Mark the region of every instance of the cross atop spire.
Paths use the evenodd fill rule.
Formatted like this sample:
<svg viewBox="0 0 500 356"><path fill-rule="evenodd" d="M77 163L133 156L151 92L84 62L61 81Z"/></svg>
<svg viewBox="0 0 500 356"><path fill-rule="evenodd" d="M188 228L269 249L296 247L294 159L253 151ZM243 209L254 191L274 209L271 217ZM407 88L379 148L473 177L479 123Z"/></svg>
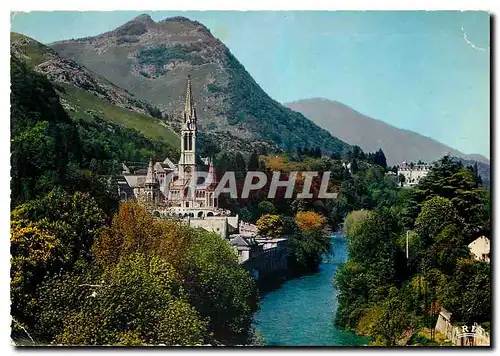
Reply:
<svg viewBox="0 0 500 356"><path fill-rule="evenodd" d="M196 117L194 105L192 98L191 80L191 76L189 74L188 77L186 93L185 107L184 114L184 121L196 119Z"/></svg>

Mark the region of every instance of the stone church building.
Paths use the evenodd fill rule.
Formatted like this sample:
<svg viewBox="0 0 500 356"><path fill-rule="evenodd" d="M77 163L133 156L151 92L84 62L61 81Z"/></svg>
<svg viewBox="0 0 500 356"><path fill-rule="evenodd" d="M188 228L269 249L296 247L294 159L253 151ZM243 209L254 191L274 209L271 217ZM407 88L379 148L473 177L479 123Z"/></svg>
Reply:
<svg viewBox="0 0 500 356"><path fill-rule="evenodd" d="M202 159L209 165L208 174L204 180L205 184L199 184L193 193L190 188L191 177L199 170L196 163L197 151L197 116L191 88L191 78L188 77L184 110L182 116L180 148L180 158L178 163L174 164L168 157L162 162L154 162L150 160L147 170L142 170L132 173L126 165L122 164L122 175L118 182L120 198L124 200L135 199L148 205L159 214L184 218L188 217L203 219L209 217L228 216L229 212L218 208L218 200L215 193L217 182L212 159Z"/></svg>

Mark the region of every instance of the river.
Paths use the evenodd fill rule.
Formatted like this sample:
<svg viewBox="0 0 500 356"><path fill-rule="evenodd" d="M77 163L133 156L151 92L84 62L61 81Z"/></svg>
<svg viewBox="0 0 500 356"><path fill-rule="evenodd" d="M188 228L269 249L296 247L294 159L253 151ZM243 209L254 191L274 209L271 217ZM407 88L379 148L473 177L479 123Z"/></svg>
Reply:
<svg viewBox="0 0 500 356"><path fill-rule="evenodd" d="M269 292L262 296L259 310L254 316L254 325L259 334L263 337L265 346L359 346L368 344L367 339L339 329L334 324L334 317L337 306L337 292L333 285L332 280L336 270L347 258L347 243L343 235L332 235L332 254L320 266L319 272L299 278L286 281L277 289Z"/></svg>

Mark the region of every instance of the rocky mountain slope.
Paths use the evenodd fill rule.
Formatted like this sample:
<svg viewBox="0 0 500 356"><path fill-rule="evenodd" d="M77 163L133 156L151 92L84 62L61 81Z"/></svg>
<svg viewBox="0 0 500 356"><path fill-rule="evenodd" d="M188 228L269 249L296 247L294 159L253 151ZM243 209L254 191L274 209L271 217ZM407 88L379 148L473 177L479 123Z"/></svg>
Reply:
<svg viewBox="0 0 500 356"><path fill-rule="evenodd" d="M28 67L45 76L55 85L62 105L72 118L91 121L96 117L115 123L127 128L135 129L147 137L167 142L173 148L178 150L179 136L164 121L160 111L152 105L144 101L139 100L131 93L117 86L83 66L70 59L60 57L54 50L26 36L11 32L11 55L23 61Z"/></svg>
<svg viewBox="0 0 500 356"><path fill-rule="evenodd" d="M476 154L468 155L430 138L411 131L397 128L386 123L362 114L339 102L322 99L307 99L285 104L289 108L301 113L319 126L327 130L333 135L352 145L358 145L364 152L373 152L382 147L389 165L396 165L404 161L413 162L420 160L427 162L432 162L447 154L468 160L479 161L489 165L489 161L486 157Z"/></svg>
<svg viewBox="0 0 500 356"><path fill-rule="evenodd" d="M159 107L172 125L177 125L183 105L186 78L189 73L193 79L193 91L195 96L201 131L222 133L247 140L273 142L284 148L320 146L324 152L343 152L350 146L334 137L299 113L292 111L271 98L264 92L222 42L215 38L206 27L199 23L182 17L169 18L158 22L153 21L148 15L142 15L111 31L92 37L56 42L49 46L66 59L73 60L130 92L138 98Z"/></svg>

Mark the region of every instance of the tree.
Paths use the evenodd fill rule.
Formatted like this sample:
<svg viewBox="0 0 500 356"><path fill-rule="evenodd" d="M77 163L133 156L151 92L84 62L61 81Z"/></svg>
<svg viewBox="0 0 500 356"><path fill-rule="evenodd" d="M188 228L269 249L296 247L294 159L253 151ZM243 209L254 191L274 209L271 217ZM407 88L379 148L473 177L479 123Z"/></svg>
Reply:
<svg viewBox="0 0 500 356"><path fill-rule="evenodd" d="M341 156L338 152L332 152L332 154L330 156L331 159L334 160L338 160L342 157Z"/></svg>
<svg viewBox="0 0 500 356"><path fill-rule="evenodd" d="M244 159L242 154L238 151L234 157L234 166L233 166L237 180L241 180L244 179L246 171L246 163Z"/></svg>
<svg viewBox="0 0 500 356"><path fill-rule="evenodd" d="M256 224L258 230L258 234L266 237L273 238L279 237L282 235L283 229L282 219L281 219L280 215L264 214L258 220Z"/></svg>
<svg viewBox="0 0 500 356"><path fill-rule="evenodd" d="M403 337L405 332L413 329L417 326L417 322L411 311L411 305L408 299L400 295L403 293L393 287L390 291L390 296L382 305L383 307L382 312L379 316L374 335L375 339L374 344L382 346L397 346Z"/></svg>
<svg viewBox="0 0 500 356"><path fill-rule="evenodd" d="M258 205L258 209L260 213L260 215L269 214L273 214L277 212L277 210L273 203L269 201L265 200L262 200Z"/></svg>
<svg viewBox="0 0 500 356"><path fill-rule="evenodd" d="M444 302L446 307L452 308L455 313L455 320L470 324L476 322L480 324L491 320L491 279L491 268L489 263L467 259L462 258L457 261L457 265L449 284L448 287L453 293L447 294L455 297Z"/></svg>
<svg viewBox="0 0 500 356"><path fill-rule="evenodd" d="M248 222L252 220L252 215L250 211L245 207L244 207L240 209L238 214L241 220L247 222Z"/></svg>
<svg viewBox="0 0 500 356"><path fill-rule="evenodd" d="M418 185L414 193L415 203L420 204L429 197L437 195L451 200L456 210L458 215L463 221L465 225L464 229L470 237L478 233L489 233L491 223L489 218L490 212L489 199L490 201L490 193L482 187L477 187L476 181L472 172L464 168L460 162L454 160L448 156L445 156L434 165L428 174Z"/></svg>
<svg viewBox="0 0 500 356"><path fill-rule="evenodd" d="M375 152L374 159L374 163L384 168L385 171L387 168L387 164L385 155L382 149L379 149L379 150Z"/></svg>
<svg viewBox="0 0 500 356"><path fill-rule="evenodd" d="M422 209L416 220L415 224L417 233L423 237L433 238L435 239L439 232L447 225L457 223L457 215L454 206L450 200L442 197L437 196L425 201L422 206Z"/></svg>
<svg viewBox="0 0 500 356"><path fill-rule="evenodd" d="M371 211L365 210L359 210L357 211L352 211L348 213L344 221L344 225L343 227L344 233L348 238L357 236L361 227L363 222L367 220L371 216Z"/></svg>
<svg viewBox="0 0 500 356"><path fill-rule="evenodd" d="M325 228L326 222L326 218L320 214L312 211L298 211L295 217L295 221L299 229L304 233L317 231L321 231Z"/></svg>
<svg viewBox="0 0 500 356"><path fill-rule="evenodd" d="M135 253L124 258L116 266L105 270L100 278L95 281L93 285L82 285L78 289L87 295L81 306L67 316L63 323L64 330L56 336L56 343L67 345L187 345L203 344L210 340L207 320L203 320L198 313L189 303L182 290L175 280L175 272L172 266L165 261L157 257L146 258L143 254Z"/></svg>
<svg viewBox="0 0 500 356"><path fill-rule="evenodd" d="M78 192L71 195L59 188L54 190L42 198L23 204L11 213L11 278L12 306L11 313L22 322L32 325L38 308L37 299L37 289L43 279L61 271L68 271L82 269L91 261L91 246L95 237L103 227L105 222L105 216L103 212L97 205L94 199L87 194Z"/></svg>
<svg viewBox="0 0 500 356"><path fill-rule="evenodd" d="M313 151L313 152L312 156L316 158L321 158L322 156L321 150L320 147L316 147Z"/></svg>
<svg viewBox="0 0 500 356"><path fill-rule="evenodd" d="M363 151L362 150L359 146L355 145L350 152L349 158L353 160L360 159L362 159L364 155Z"/></svg>
<svg viewBox="0 0 500 356"><path fill-rule="evenodd" d="M78 158L80 142L75 126L60 104L57 94L48 79L30 69L20 60L12 55L11 60L11 149L12 153L11 160L12 169L11 173L12 207L25 202L49 191L56 185L64 184L68 165L71 156Z"/></svg>
<svg viewBox="0 0 500 356"><path fill-rule="evenodd" d="M359 170L358 163L356 159L353 159L351 163L351 168L350 166L352 174L357 174Z"/></svg>
<svg viewBox="0 0 500 356"><path fill-rule="evenodd" d="M401 187L403 186L406 180L406 177L402 174L400 173L398 176L398 182L399 182Z"/></svg>
<svg viewBox="0 0 500 356"><path fill-rule="evenodd" d="M147 258L155 256L174 266L176 283L181 284L188 301L199 313L203 319L207 319L216 341L226 345L244 344L251 336L252 313L257 309L257 296L254 282L246 270L238 264L237 257L229 243L217 234L198 229L194 229L172 221L153 219L143 207L133 202L121 203L120 211L114 217L110 227L103 231L93 248L97 264L104 268L108 268L118 263L124 258L134 253L141 253Z"/></svg>

